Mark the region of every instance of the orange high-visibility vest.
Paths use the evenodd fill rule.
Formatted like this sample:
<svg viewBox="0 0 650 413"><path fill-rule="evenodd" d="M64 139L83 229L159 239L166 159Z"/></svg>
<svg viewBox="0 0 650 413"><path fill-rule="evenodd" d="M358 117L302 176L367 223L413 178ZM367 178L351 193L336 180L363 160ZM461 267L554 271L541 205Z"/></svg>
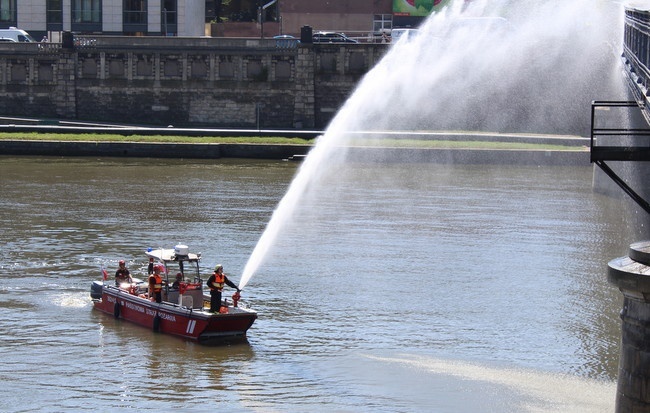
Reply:
<svg viewBox="0 0 650 413"><path fill-rule="evenodd" d="M211 290L215 290L222 291L224 286L225 281L225 277L223 274L219 274L215 273L214 276L214 280L209 287L210 287Z"/></svg>
<svg viewBox="0 0 650 413"><path fill-rule="evenodd" d="M153 287L153 291L156 292L160 292L162 289L162 278L157 274L152 274L149 278L149 284L154 286Z"/></svg>

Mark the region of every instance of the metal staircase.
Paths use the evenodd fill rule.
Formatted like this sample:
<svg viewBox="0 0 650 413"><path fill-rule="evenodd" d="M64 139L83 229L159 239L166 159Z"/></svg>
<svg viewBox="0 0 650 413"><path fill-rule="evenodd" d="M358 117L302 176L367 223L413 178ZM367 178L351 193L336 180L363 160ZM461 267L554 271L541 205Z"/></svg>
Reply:
<svg viewBox="0 0 650 413"><path fill-rule="evenodd" d="M644 109L635 101L593 101L591 107L591 120L590 161L598 166L641 207L650 214L650 204L632 188L608 165L605 161L650 161L650 129L620 128L597 127L598 123L597 115L602 110L608 111L613 108L627 108ZM638 145L638 141L645 141L646 146ZM634 141L634 145L626 142L627 141Z"/></svg>

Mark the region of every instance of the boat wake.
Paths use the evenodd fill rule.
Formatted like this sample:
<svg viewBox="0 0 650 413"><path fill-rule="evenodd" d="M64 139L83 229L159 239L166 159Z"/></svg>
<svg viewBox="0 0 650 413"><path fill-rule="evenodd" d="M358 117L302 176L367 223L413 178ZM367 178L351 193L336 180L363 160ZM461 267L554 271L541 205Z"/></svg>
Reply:
<svg viewBox="0 0 650 413"><path fill-rule="evenodd" d="M508 398L518 405L513 407L520 412L610 412L614 410L616 383L595 380L560 374L555 374L529 370L492 367L469 362L445 360L429 357L404 354L399 356L383 357L366 355L366 359L400 366L427 376L433 375L458 378L460 382L459 386L466 389L470 383L479 384L478 391L488 393L493 390L493 386L505 387L509 396ZM449 386L449 380L445 380L445 386ZM482 397L479 393L473 397ZM446 387L445 392L451 390Z"/></svg>
<svg viewBox="0 0 650 413"><path fill-rule="evenodd" d="M80 308L87 307L91 305L91 300L87 292L88 291L81 291L77 292L66 292L58 294L53 298L52 303L57 306L61 307L70 308Z"/></svg>

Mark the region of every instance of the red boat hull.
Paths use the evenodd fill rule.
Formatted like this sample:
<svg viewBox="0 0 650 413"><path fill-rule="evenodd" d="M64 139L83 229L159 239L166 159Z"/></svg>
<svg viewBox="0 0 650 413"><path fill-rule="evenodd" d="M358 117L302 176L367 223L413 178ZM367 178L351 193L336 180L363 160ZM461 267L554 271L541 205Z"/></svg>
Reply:
<svg viewBox="0 0 650 413"><path fill-rule="evenodd" d="M102 289L101 298L94 301L94 308L100 311L151 329L158 332L174 335L206 344L245 339L247 330L251 327L257 317L254 311L238 307L228 307L228 313L211 313L198 309L193 309L166 302L156 303L113 286L104 285Z"/></svg>

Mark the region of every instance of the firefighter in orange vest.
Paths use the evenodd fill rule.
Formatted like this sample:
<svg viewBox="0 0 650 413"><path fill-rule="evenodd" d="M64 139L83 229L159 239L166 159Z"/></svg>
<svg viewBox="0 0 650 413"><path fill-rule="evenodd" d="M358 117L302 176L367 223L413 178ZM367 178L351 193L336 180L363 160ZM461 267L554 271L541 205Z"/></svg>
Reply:
<svg viewBox="0 0 650 413"><path fill-rule="evenodd" d="M207 284L210 289L211 300L210 305L210 312L219 312L222 303L221 301L223 288L225 284L235 289L239 292L240 291L235 284L230 281L223 272L223 266L219 264L215 266L213 274L207 279Z"/></svg>
<svg viewBox="0 0 650 413"><path fill-rule="evenodd" d="M149 295L150 299L154 298L157 303L162 303L162 291L163 281L161 273L164 270L162 265L157 264L153 266L153 274L149 276L148 280L149 284Z"/></svg>

